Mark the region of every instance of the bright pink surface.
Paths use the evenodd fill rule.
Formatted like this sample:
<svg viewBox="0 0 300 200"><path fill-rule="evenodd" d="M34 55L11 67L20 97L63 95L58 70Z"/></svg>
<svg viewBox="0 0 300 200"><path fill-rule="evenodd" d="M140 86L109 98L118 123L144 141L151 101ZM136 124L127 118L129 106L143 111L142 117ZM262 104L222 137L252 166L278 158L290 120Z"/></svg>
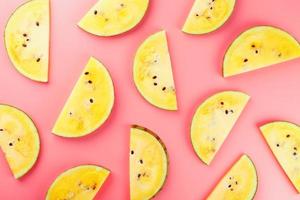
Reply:
<svg viewBox="0 0 300 200"><path fill-rule="evenodd" d="M267 200L300 198L273 156L257 127L264 122L280 119L288 120L300 124L300 59L270 68L226 79L221 76L222 57L226 48L239 33L249 27L256 25L274 25L285 29L300 40L299 12L300 4L298 0L275 1L271 0L244 0L238 1L232 17L220 30L204 36L191 36L184 34L180 30L194 0L150 0L150 7L142 23L133 30L120 36L109 38L95 37L79 29L76 25L78 21L96 0L52 0L51 63L49 84L42 84L31 81L23 77L13 68L6 54L3 42L0 43L0 102L13 105L22 109L32 117L38 127L41 139L41 150L39 159L34 168L20 180L14 180L1 153L0 160L0 200L36 200L43 199L48 188L57 175L67 169L80 164L92 163L102 165L110 169L112 174L96 199L113 200L129 199L128 164L129 126L134 123L142 125L158 133L166 144L170 157L169 175L165 186L155 199L190 200L203 199L232 164L243 153L247 153L253 159L258 171L259 181L256 199ZM104 126L89 136L74 140L61 138L51 134L51 129L67 97L89 57L94 56L106 64L114 81L116 93L116 99L112 114ZM251 95L252 99L225 143L210 166L206 166L197 158L190 143L189 130L191 120L195 109L205 98L219 90L234 89L243 91ZM172 59L179 103L179 112L170 112L157 109L146 102L137 91L132 80L132 66L134 54L141 42L151 34L162 29L167 31ZM25 0L0 0L0 30L2 34L8 18L13 10Z"/></svg>

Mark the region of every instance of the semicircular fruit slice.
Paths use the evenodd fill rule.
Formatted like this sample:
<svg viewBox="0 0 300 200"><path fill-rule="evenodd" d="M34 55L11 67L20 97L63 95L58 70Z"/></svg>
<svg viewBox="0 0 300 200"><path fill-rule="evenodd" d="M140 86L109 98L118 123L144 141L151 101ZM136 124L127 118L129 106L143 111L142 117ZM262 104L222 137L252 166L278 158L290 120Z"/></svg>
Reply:
<svg viewBox="0 0 300 200"><path fill-rule="evenodd" d="M111 112L114 102L114 89L112 80L109 73L102 63L92 57L87 64L64 107L59 116L52 131L55 135L66 137L80 137L88 134L94 131L104 123L109 116Z"/></svg>
<svg viewBox="0 0 300 200"><path fill-rule="evenodd" d="M40 143L39 139L38 132L32 120L22 111L18 109L8 105L0 105L0 144L1 148L5 155L6 159L13 174L16 179L20 178L28 172L32 168L36 161L38 157L40 147Z"/></svg>
<svg viewBox="0 0 300 200"><path fill-rule="evenodd" d="M134 81L136 86L138 90L145 99L153 105L163 109L170 110L177 110L177 104L175 88L173 77L171 61L168 48L166 33L165 31L161 31L149 37L139 48L136 54L134 62Z"/></svg>
<svg viewBox="0 0 300 200"><path fill-rule="evenodd" d="M235 0L195 0L194 4L184 25L182 31L186 33L193 34L203 34L211 32L217 29L223 25L228 19L231 15L233 11L235 4Z"/></svg>
<svg viewBox="0 0 300 200"><path fill-rule="evenodd" d="M257 189L258 181L256 170L255 166L249 157L244 154L233 166L222 179L217 185L207 199L208 200L218 200L222 199L235 200L250 200L254 198Z"/></svg>
<svg viewBox="0 0 300 200"><path fill-rule="evenodd" d="M104 183L108 177L110 173L110 171L102 167L97 166L93 165L82 165L77 167L72 168L66 171L57 177L50 187L47 193L46 200L70 199L75 200L90 200L94 199L97 194Z"/></svg>
<svg viewBox="0 0 300 200"><path fill-rule="evenodd" d="M50 17L49 0L32 0L22 5L13 13L8 22L5 29L5 41L6 49L8 53L10 59L17 70L23 75L33 80L43 82L48 82L49 42Z"/></svg>
<svg viewBox="0 0 300 200"><path fill-rule="evenodd" d="M142 19L145 14L149 4L149 0L99 0L88 12L80 21L78 24L79 27L88 32L95 35L102 36L112 36L120 34L130 30L136 26Z"/></svg>
<svg viewBox="0 0 300 200"><path fill-rule="evenodd" d="M233 91L225 91L216 94L210 97L201 104L198 108L193 118L191 128L191 139L193 147L195 151L199 157L205 164L209 165L225 140L245 107L250 97L246 94L241 92Z"/></svg>
<svg viewBox="0 0 300 200"><path fill-rule="evenodd" d="M157 135L151 131L145 128L135 125L131 127L130 140L130 199L135 200L150 199L154 197L162 188L166 179L168 167L168 158L167 151L165 146Z"/></svg>
<svg viewBox="0 0 300 200"><path fill-rule="evenodd" d="M226 52L225 57L223 63L223 76L227 77L247 72L266 67L276 64L284 62L300 57L300 46L298 42L291 35L284 31L274 27L268 26L257 26L246 31L241 34L231 45Z"/></svg>
<svg viewBox="0 0 300 200"><path fill-rule="evenodd" d="M300 143L300 127L294 124L288 122L280 121L275 121L277 122L272 122L264 125L260 127L260 129L265 139L277 160L291 181L299 193L300 191L300 161L299 157Z"/></svg>

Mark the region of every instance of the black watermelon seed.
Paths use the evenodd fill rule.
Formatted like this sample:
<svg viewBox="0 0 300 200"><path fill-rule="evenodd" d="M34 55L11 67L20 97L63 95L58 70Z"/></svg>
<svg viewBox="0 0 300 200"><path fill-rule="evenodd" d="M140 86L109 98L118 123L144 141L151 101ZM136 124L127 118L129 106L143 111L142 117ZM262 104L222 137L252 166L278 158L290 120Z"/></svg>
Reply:
<svg viewBox="0 0 300 200"><path fill-rule="evenodd" d="M131 152L132 156L134 153L134 151L132 149Z"/></svg>
<svg viewBox="0 0 300 200"><path fill-rule="evenodd" d="M228 188L232 187L230 186L232 185L228 185Z"/></svg>
<svg viewBox="0 0 300 200"><path fill-rule="evenodd" d="M277 144L275 145L278 147L281 145Z"/></svg>
<svg viewBox="0 0 300 200"><path fill-rule="evenodd" d="M258 54L258 50L256 50L255 53Z"/></svg>
<svg viewBox="0 0 300 200"><path fill-rule="evenodd" d="M278 57L281 57L283 55L280 53L279 52Z"/></svg>
<svg viewBox="0 0 300 200"><path fill-rule="evenodd" d="M96 9L94 12L94 15L97 15L98 13L98 11Z"/></svg>
<svg viewBox="0 0 300 200"><path fill-rule="evenodd" d="M236 180L235 184L238 185L238 182Z"/></svg>
<svg viewBox="0 0 300 200"><path fill-rule="evenodd" d="M254 43L253 45L251 45L252 48L256 48L255 47Z"/></svg>
<svg viewBox="0 0 300 200"><path fill-rule="evenodd" d="M228 110L225 110L225 114L227 115L229 113Z"/></svg>
<svg viewBox="0 0 300 200"><path fill-rule="evenodd" d="M9 143L9 146L13 146L13 143Z"/></svg>
<svg viewBox="0 0 300 200"><path fill-rule="evenodd" d="M292 154L295 156L298 154L295 152Z"/></svg>
<svg viewBox="0 0 300 200"><path fill-rule="evenodd" d="M197 18L199 15L197 12L196 14L195 14Z"/></svg>
<svg viewBox="0 0 300 200"><path fill-rule="evenodd" d="M143 160L141 158L140 163L143 164Z"/></svg>
<svg viewBox="0 0 300 200"><path fill-rule="evenodd" d="M22 35L25 37L27 37L27 34L25 33Z"/></svg>
<svg viewBox="0 0 300 200"><path fill-rule="evenodd" d="M39 26L40 25L39 22L36 22L36 26Z"/></svg>
<svg viewBox="0 0 300 200"><path fill-rule="evenodd" d="M157 83L154 83L154 86L157 86Z"/></svg>
<svg viewBox="0 0 300 200"><path fill-rule="evenodd" d="M213 10L213 7L210 7L210 10Z"/></svg>
<svg viewBox="0 0 300 200"><path fill-rule="evenodd" d="M288 134L285 136L288 138L291 136Z"/></svg>
<svg viewBox="0 0 300 200"><path fill-rule="evenodd" d="M221 105L224 105L224 102L220 102Z"/></svg>
<svg viewBox="0 0 300 200"><path fill-rule="evenodd" d="M90 80L87 82L90 84L92 84L92 81Z"/></svg>
<svg viewBox="0 0 300 200"><path fill-rule="evenodd" d="M154 79L155 79L158 77L156 76L151 77Z"/></svg>
<svg viewBox="0 0 300 200"><path fill-rule="evenodd" d="M25 44L21 45L24 47L27 47L27 45Z"/></svg>
<svg viewBox="0 0 300 200"><path fill-rule="evenodd" d="M39 57L36 61L36 62L40 62L40 58Z"/></svg>
<svg viewBox="0 0 300 200"><path fill-rule="evenodd" d="M1 129L0 129L1 132L5 130Z"/></svg>
<svg viewBox="0 0 300 200"><path fill-rule="evenodd" d="M248 62L248 59L244 59L244 62Z"/></svg>
<svg viewBox="0 0 300 200"><path fill-rule="evenodd" d="M27 42L31 40L29 38L25 40L27 41Z"/></svg>
<svg viewBox="0 0 300 200"><path fill-rule="evenodd" d="M92 99L90 99L90 103L93 103L95 101Z"/></svg>
<svg viewBox="0 0 300 200"><path fill-rule="evenodd" d="M163 87L162 90L165 91L166 89L166 87Z"/></svg>
<svg viewBox="0 0 300 200"><path fill-rule="evenodd" d="M297 150L297 147L294 147L294 150Z"/></svg>
<svg viewBox="0 0 300 200"><path fill-rule="evenodd" d="M141 174L138 174L138 178L142 177L141 176Z"/></svg>

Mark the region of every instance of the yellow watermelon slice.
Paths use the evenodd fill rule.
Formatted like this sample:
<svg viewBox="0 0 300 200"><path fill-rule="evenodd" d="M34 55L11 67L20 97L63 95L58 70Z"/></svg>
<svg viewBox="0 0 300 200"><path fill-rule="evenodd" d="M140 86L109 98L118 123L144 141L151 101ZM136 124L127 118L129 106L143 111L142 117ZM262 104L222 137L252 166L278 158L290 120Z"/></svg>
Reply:
<svg viewBox="0 0 300 200"><path fill-rule="evenodd" d="M57 120L53 129L53 133L59 136L68 137L78 137L86 135L94 131L104 123L109 116L111 112L114 102L114 92L113 83L109 73L102 63L91 57L80 77L71 94L59 116Z"/></svg>
<svg viewBox="0 0 300 200"><path fill-rule="evenodd" d="M207 199L208 200L250 200L254 198L257 188L258 179L255 166L249 157L244 154L234 165L221 180L214 189Z"/></svg>
<svg viewBox="0 0 300 200"><path fill-rule="evenodd" d="M93 165L83 165L70 169L58 176L49 189L47 193L46 200L93 200L96 195L108 177L110 173L110 171L102 167L97 166Z"/></svg>
<svg viewBox="0 0 300 200"><path fill-rule="evenodd" d="M49 37L50 21L49 0L31 0L24 4L19 7L12 15L9 20L5 29L5 41L6 49L8 53L10 59L17 70L23 75L33 80L41 82L48 82L49 47Z"/></svg>
<svg viewBox="0 0 300 200"><path fill-rule="evenodd" d="M191 128L191 140L195 151L199 157L205 164L209 165L213 159L232 129L246 105L250 97L246 94L241 92L233 91L225 91L216 94L210 97L201 104L198 108L193 118Z"/></svg>
<svg viewBox="0 0 300 200"><path fill-rule="evenodd" d="M0 105L0 146L5 155L6 159L13 174L16 179L20 178L28 172L32 168L36 161L38 157L40 147L40 143L37 129L31 119L22 111L18 109L8 105Z"/></svg>
<svg viewBox="0 0 300 200"><path fill-rule="evenodd" d="M87 13L80 21L78 24L78 26L87 32L95 35L102 36L112 36L120 34L130 30L136 26L142 19L145 14L149 4L149 0L99 0Z"/></svg>
<svg viewBox="0 0 300 200"><path fill-rule="evenodd" d="M274 27L268 26L258 26L250 29L244 32L234 41L226 52L223 64L223 76L227 77L247 72L266 67L276 64L280 63L300 57L300 46L298 42L291 35L284 31L280 29Z"/></svg>
<svg viewBox="0 0 300 200"><path fill-rule="evenodd" d="M211 32L217 29L223 25L228 19L231 15L233 11L235 4L235 0L195 0L194 4L184 25L182 31L186 33L193 34L203 34Z"/></svg>
<svg viewBox="0 0 300 200"><path fill-rule="evenodd" d="M139 48L136 54L134 62L134 81L136 86L138 90L141 94L148 102L157 107L168 110L177 110L177 104L175 88L173 77L171 61L168 48L167 39L165 31L161 31L149 37Z"/></svg>
<svg viewBox="0 0 300 200"><path fill-rule="evenodd" d="M280 121L276 121L264 125L260 127L260 129L265 139L279 163L291 181L299 193L300 191L300 163L299 154L298 150L300 150L300 126L288 122Z"/></svg>
<svg viewBox="0 0 300 200"><path fill-rule="evenodd" d="M144 200L153 198L162 188L166 179L168 168L168 157L166 148L158 136L151 131L145 128L135 125L131 127L130 140L130 200Z"/></svg>

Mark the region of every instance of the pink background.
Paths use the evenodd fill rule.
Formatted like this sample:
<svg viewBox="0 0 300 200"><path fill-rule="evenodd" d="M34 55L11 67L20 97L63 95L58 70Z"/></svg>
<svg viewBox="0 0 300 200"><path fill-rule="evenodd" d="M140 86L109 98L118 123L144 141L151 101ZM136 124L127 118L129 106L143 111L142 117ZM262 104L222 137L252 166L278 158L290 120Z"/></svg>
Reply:
<svg viewBox="0 0 300 200"><path fill-rule="evenodd" d="M300 198L271 153L257 127L261 124L272 120L285 119L300 124L300 59L270 68L226 79L221 76L222 57L226 48L240 32L254 25L275 25L287 30L300 40L300 0L238 0L235 11L229 21L218 31L202 36L189 36L180 31L194 0L151 0L149 9L142 23L133 30L120 36L108 38L95 37L79 29L76 24L86 11L94 4L97 0L52 0L51 61L49 84L36 83L21 76L13 67L8 59L2 40L0 44L0 102L13 105L22 109L32 117L38 127L41 139L41 153L35 166L22 180L14 180L1 153L0 160L0 199L11 200L23 199L28 200L43 199L48 188L57 175L67 169L80 164L92 163L102 165L110 169L113 172L96 199L113 200L129 199L128 164L129 126L134 123L142 125L158 133L166 144L170 157L169 175L165 186L155 199L190 200L203 199L232 164L243 153L247 153L253 160L257 168L259 178L258 191L255 199L296 199ZM116 96L115 106L109 120L95 133L80 139L64 139L51 134L51 129L67 97L88 59L92 55L102 61L110 71L115 84ZM190 143L189 128L194 111L205 98L219 90L234 89L243 91L251 95L252 99L228 138L210 166L206 166L197 158ZM167 31L172 59L179 103L179 112L170 112L157 109L146 102L137 91L132 80L132 65L135 52L143 40L151 34L162 29ZM13 10L25 0L0 0L0 30L2 34L8 18Z"/></svg>

